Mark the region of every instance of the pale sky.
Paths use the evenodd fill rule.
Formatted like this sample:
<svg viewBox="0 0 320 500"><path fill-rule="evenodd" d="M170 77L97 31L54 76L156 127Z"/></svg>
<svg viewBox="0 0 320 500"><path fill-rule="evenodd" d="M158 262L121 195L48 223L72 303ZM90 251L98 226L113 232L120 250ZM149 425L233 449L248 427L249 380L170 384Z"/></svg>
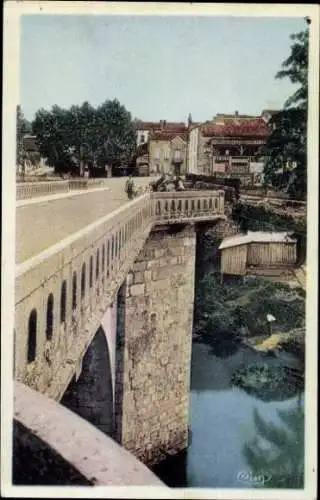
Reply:
<svg viewBox="0 0 320 500"><path fill-rule="evenodd" d="M135 117L145 120L185 121L190 111L195 121L203 121L211 118L217 113L232 113L236 110L244 114L260 114L264 108L276 109L283 106L284 102L296 87L287 80L275 80L274 76L290 53L290 34L303 30L307 26L303 18L194 16L190 17L156 16L74 15L22 15L20 47L21 54L20 77L20 102L26 118L31 120L36 110L42 107L49 110L54 103L66 108L87 101L96 106L108 99L117 98Z"/></svg>

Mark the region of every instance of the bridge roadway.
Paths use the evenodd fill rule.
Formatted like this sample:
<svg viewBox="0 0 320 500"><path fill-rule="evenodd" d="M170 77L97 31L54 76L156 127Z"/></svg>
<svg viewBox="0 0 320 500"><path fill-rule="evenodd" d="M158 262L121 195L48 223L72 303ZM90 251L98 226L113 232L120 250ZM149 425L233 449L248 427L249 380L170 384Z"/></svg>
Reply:
<svg viewBox="0 0 320 500"><path fill-rule="evenodd" d="M124 188L127 177L106 179L105 185L110 189L104 190L85 191L82 195L72 195L58 199L48 199L39 203L25 204L16 208L16 264L21 263L62 240L71 234L80 230L128 202ZM150 177L134 178L136 186L146 187L155 178Z"/></svg>

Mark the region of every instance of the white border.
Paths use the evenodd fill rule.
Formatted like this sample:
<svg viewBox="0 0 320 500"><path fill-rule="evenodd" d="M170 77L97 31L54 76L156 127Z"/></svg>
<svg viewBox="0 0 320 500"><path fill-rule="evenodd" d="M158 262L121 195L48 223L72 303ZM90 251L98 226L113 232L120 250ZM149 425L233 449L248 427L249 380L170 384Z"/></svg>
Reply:
<svg viewBox="0 0 320 500"><path fill-rule="evenodd" d="M1 466L2 495L11 497L80 498L170 498L263 499L311 500L316 497L317 443L317 325L318 219L318 170L319 146L318 142L319 128L319 9L318 5L266 4L186 4L156 2L152 3L100 2L69 2L49 1L45 2L27 1L19 2L7 1L4 6L4 76L3 99L3 151L2 166L3 205L2 215L3 241L1 266L2 270L1 361L2 388L1 395L2 455ZM16 106L19 102L19 23L21 14L59 14L162 15L240 16L307 17L311 18L310 33L309 113L308 148L308 234L307 257L308 264L307 275L307 332L306 355L307 359L305 407L306 411L305 476L305 490L269 490L205 489L192 488L163 490L153 487L144 488L136 487L93 487L89 488L63 487L11 487L11 451L12 379L13 365L12 361L13 343L12 335L14 322L15 232L15 123Z"/></svg>

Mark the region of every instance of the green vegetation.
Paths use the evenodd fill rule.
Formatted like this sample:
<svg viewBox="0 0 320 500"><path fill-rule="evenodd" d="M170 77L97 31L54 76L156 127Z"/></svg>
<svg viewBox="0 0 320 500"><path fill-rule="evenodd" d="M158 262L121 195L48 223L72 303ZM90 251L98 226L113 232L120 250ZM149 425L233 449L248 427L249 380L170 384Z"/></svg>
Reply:
<svg viewBox="0 0 320 500"><path fill-rule="evenodd" d="M31 125L25 118L22 111L20 106L17 106L16 113L16 165L24 167L24 162L26 158L26 153L23 142L23 138L26 134L31 133L32 130Z"/></svg>
<svg viewBox="0 0 320 500"><path fill-rule="evenodd" d="M241 278L229 278L220 283L220 273L213 270L206 273L199 281L196 288L195 303L195 315L194 332L204 337L204 340L221 338L226 339L234 339L238 337L268 335L268 324L265 315L270 314L276 317L275 327L276 331L288 331L295 328L302 328L305 323L305 305L303 296L298 291L290 302L285 297L292 292L288 285L269 281L263 278L246 278L244 282Z"/></svg>
<svg viewBox="0 0 320 500"><path fill-rule="evenodd" d="M290 56L282 63L282 70L277 73L276 79L289 78L292 83L298 86L297 90L285 102L284 109L274 115L269 123L270 132L264 152L267 160L264 172L266 184L270 183L288 192L292 198L305 199L307 191L307 113L308 91L308 28L300 33L291 35L292 43Z"/></svg>
<svg viewBox="0 0 320 500"><path fill-rule="evenodd" d="M46 158L49 165L55 167L56 172L69 172L79 174L85 163L89 167L106 166L118 167L129 164L135 150L135 130L131 115L117 100L105 102L96 108L86 102L79 106L73 106L69 109L64 109L54 105L50 112L43 109L37 111L32 126L33 132L36 136L41 155Z"/></svg>

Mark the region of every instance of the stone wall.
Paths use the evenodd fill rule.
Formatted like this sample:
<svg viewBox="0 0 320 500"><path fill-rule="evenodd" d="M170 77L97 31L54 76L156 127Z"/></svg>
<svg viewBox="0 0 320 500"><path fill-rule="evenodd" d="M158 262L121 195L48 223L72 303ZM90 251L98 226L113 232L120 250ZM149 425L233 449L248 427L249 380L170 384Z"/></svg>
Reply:
<svg viewBox="0 0 320 500"><path fill-rule="evenodd" d="M127 449L146 464L151 465L158 462L169 454L174 454L187 447L188 441L188 412L194 293L196 233L193 226L174 226L174 228L163 227L152 232L134 264L118 297L118 323L116 402L116 439Z"/></svg>

